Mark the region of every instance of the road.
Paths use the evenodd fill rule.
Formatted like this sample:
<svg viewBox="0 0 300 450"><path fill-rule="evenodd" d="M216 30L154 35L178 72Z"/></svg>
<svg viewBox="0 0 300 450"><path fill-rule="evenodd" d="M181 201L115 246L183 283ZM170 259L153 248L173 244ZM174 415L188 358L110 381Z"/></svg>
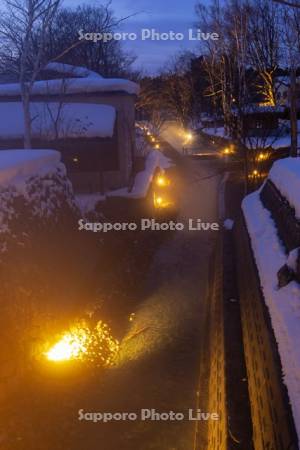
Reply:
<svg viewBox="0 0 300 450"><path fill-rule="evenodd" d="M89 398L85 398L78 406L88 411L139 411L143 408L154 408L158 411L173 411L186 413L189 408L195 409L197 402L197 389L200 371L200 347L205 348L205 337L202 333L209 292L208 279L209 265L220 233L212 231L190 231L186 229L171 234L157 251L147 277L145 295L144 299L135 312L135 318L122 344L119 364L93 393ZM193 449L195 422L190 421L166 422L128 422L111 424L95 424L79 422L76 434L76 449L97 450L101 441L101 450L151 450L186 450ZM188 219L201 219L205 222L215 222L219 220L218 213L220 178L216 163L199 160L189 160L185 173L185 181L182 186L180 214L177 221L187 224ZM200 385L205 393L207 380L203 378ZM201 356L202 364L206 364L207 360ZM201 367L201 374L205 373L205 368ZM199 405L204 411L206 405Z"/></svg>
<svg viewBox="0 0 300 450"><path fill-rule="evenodd" d="M220 149L217 144L212 143L213 140L206 140L198 134L194 133L191 133L192 138L189 141L187 138L186 131L178 123L172 122L166 122L163 127L161 134L162 138L167 142L180 153L182 153L184 148L189 154L196 154L212 156L216 155Z"/></svg>

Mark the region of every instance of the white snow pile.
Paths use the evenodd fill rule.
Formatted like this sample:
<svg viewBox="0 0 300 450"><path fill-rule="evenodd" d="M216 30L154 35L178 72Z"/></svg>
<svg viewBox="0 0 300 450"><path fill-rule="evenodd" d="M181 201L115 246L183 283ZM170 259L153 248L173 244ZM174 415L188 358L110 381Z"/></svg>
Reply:
<svg viewBox="0 0 300 450"><path fill-rule="evenodd" d="M300 287L294 280L280 290L277 286L277 273L282 266L287 263L287 257L283 245L279 239L276 227L269 211L263 207L260 197L260 190L245 197L242 206L260 278L263 294L270 313L273 328L278 345L282 365L284 380L287 387L298 434L300 437L300 318ZM271 172L271 179L279 182L278 188L290 186L290 194L297 186L295 179L287 177L287 169L290 173L291 163L287 160L282 160L275 163ZM277 178L279 166L282 167L281 179ZM282 193L288 195L285 189ZM293 200L295 196L290 196Z"/></svg>
<svg viewBox="0 0 300 450"><path fill-rule="evenodd" d="M74 77L85 78L89 77L90 78L98 78L103 79L103 77L99 74L84 67L76 66L68 64L55 62L50 62L45 66L45 70L51 71L67 75L71 75Z"/></svg>
<svg viewBox="0 0 300 450"><path fill-rule="evenodd" d="M276 161L273 165L269 174L269 178L275 185L284 197L287 199L291 206L295 208L296 217L300 218L300 158L291 158L291 157Z"/></svg>
<svg viewBox="0 0 300 450"><path fill-rule="evenodd" d="M23 185L24 180L29 177L36 174L47 171L52 170L57 167L60 163L61 158L60 153L54 150L4 150L0 152L0 188L2 189L10 185L12 185L18 188Z"/></svg>
<svg viewBox="0 0 300 450"><path fill-rule="evenodd" d="M203 128L202 131L207 134L211 136L220 137L224 138L228 137L226 134L224 127L219 127L215 128L214 127L210 128Z"/></svg>
<svg viewBox="0 0 300 450"><path fill-rule="evenodd" d="M75 200L78 207L81 212L82 216L84 217L90 213L95 211L97 204L106 200L106 196L100 193L95 193L91 194L78 194L75 196Z"/></svg>
<svg viewBox="0 0 300 450"><path fill-rule="evenodd" d="M299 247L290 251L286 262L287 265L295 274L297 270L297 265L299 254L300 247L299 249Z"/></svg>
<svg viewBox="0 0 300 450"><path fill-rule="evenodd" d="M146 160L145 167L143 171L137 173L132 190L129 193L127 188L124 188L112 191L107 194L107 196L112 196L125 197L134 199L146 197L148 192L154 176L157 169L164 170L169 168L173 165L172 162L159 151L153 149L148 155Z"/></svg>
<svg viewBox="0 0 300 450"><path fill-rule="evenodd" d="M92 138L99 137L104 138L113 136L116 116L115 108L107 105L88 103L61 103L51 102L47 103L37 102L30 103L30 110L32 121L32 138L43 138L49 140L57 138L76 138L81 137ZM0 139L22 139L24 135L24 114L21 102L0 102Z"/></svg>
<svg viewBox="0 0 300 450"><path fill-rule="evenodd" d="M54 150L8 150L0 152L0 251L7 251L7 242L16 241L20 242L45 224L50 222L59 223L70 213L76 214L77 210L74 200L71 183L67 180L65 167L60 161L60 153Z"/></svg>
<svg viewBox="0 0 300 450"><path fill-rule="evenodd" d="M112 92L124 92L130 95L138 95L139 91L139 86L135 83L126 79L112 78L103 78L100 76L92 76L89 72L88 76L77 78L67 78L47 80L41 80L34 82L31 92L31 95L58 95L81 94L93 93ZM13 83L11 84L0 84L0 97L15 96L21 96L21 88L19 83ZM78 75L75 72L74 75Z"/></svg>

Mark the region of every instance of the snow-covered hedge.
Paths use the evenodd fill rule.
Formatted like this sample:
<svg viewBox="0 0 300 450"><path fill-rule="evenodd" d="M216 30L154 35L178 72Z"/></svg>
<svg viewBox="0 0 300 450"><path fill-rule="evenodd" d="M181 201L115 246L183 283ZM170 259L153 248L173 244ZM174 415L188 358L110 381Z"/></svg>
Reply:
<svg viewBox="0 0 300 450"><path fill-rule="evenodd" d="M71 184L66 175L65 167L60 161L60 154L53 150L10 150L0 152L0 251L4 252L15 246L23 246L40 230L53 228L78 215L78 210L75 203Z"/></svg>

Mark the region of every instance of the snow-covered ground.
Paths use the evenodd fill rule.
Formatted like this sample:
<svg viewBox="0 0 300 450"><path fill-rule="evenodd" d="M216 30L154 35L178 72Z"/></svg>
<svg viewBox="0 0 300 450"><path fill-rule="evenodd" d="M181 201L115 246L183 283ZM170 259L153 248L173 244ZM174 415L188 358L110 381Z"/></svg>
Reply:
<svg viewBox="0 0 300 450"><path fill-rule="evenodd" d="M99 202L103 202L106 200L106 196L100 193L94 193L92 194L79 194L75 195L75 200L78 207L82 215L85 216L90 212L94 212L96 207Z"/></svg>
<svg viewBox="0 0 300 450"><path fill-rule="evenodd" d="M203 132L211 136L226 138L230 138L226 135L224 127L218 127L216 128L206 128L202 129Z"/></svg>
<svg viewBox="0 0 300 450"><path fill-rule="evenodd" d="M43 138L48 139L85 137L89 138L100 137L104 138L113 136L116 114L115 108L111 106L107 105L88 103L61 103L52 102L46 103L32 102L30 108L32 123L32 137ZM24 116L22 102L0 102L0 139L22 139L24 135Z"/></svg>
<svg viewBox="0 0 300 450"><path fill-rule="evenodd" d="M266 148L271 147L276 150L276 149L289 147L291 143L291 139L290 134L286 134L282 136L271 136L263 138L257 137L248 137L246 144L249 149L254 148ZM206 128L202 129L203 132L213 137L221 137L227 139L231 139L225 132L224 127L217 128ZM300 134L300 124L298 120L298 129Z"/></svg>
<svg viewBox="0 0 300 450"><path fill-rule="evenodd" d="M282 244L278 237L276 226L269 211L265 209L260 199L260 190L247 196L244 200L242 205L260 278L263 294L270 313L271 319L281 358L284 380L287 386L298 435L300 436L300 317L300 287L298 283L293 281L286 286L278 289L277 273L282 266L287 263L288 257ZM275 162L270 174L271 179L281 191L283 195L287 197L292 205L299 208L300 160L288 158Z"/></svg>

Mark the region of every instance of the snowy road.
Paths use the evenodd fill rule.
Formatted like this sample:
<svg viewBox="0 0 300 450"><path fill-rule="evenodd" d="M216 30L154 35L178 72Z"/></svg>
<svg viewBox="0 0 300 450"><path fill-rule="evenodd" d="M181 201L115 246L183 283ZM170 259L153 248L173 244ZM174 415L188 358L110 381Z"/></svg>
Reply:
<svg viewBox="0 0 300 450"><path fill-rule="evenodd" d="M218 152L218 148L210 144L194 132L191 132L192 139L189 141L187 140L186 131L178 124L174 122L167 122L164 126L161 132L161 137L180 153L182 153L184 147L189 154L205 154L214 155Z"/></svg>
<svg viewBox="0 0 300 450"><path fill-rule="evenodd" d="M174 411L186 413L189 408L195 409L197 400L196 393L199 380L200 343L206 340L202 332L208 296L208 278L209 266L215 245L220 233L212 231L177 231L169 237L158 250L148 275L146 296L136 312L135 319L122 345L120 367L114 370L109 381L105 383L106 400L102 398L101 410L132 411L139 411L143 408L154 408L158 411ZM82 429L86 450L95 450L100 439L104 443L103 450L114 450L118 448L134 450L167 449L186 450L193 449L195 422L188 421L176 422L127 422L110 426L98 424L88 434ZM191 160L186 175L186 182L183 188L179 221L186 222L191 218L199 218L205 222L218 221L218 192L220 184L220 176L207 177L218 172L216 165L207 161ZM89 410L99 410L99 401L95 399L94 408L89 403ZM203 379L201 384L205 391L207 379ZM206 405L200 405L204 411Z"/></svg>

